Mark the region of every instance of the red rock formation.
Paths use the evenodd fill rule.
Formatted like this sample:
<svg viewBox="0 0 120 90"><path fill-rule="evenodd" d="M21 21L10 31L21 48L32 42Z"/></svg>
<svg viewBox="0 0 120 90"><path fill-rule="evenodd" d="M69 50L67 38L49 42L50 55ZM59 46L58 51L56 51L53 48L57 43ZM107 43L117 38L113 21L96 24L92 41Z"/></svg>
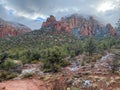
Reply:
<svg viewBox="0 0 120 90"><path fill-rule="evenodd" d="M47 26L46 22L43 22L42 24L42 28L43 28Z"/></svg>
<svg viewBox="0 0 120 90"><path fill-rule="evenodd" d="M80 30L80 34L85 36L92 35L94 31L98 26L98 22L92 17L89 17L89 19L84 18L81 16L77 15L73 15L69 17L66 17L64 20L65 24L66 23L71 27L69 28L74 30L74 28L76 28ZM62 18L62 20L63 20L63 19Z"/></svg>
<svg viewBox="0 0 120 90"><path fill-rule="evenodd" d="M32 30L27 27L21 24L16 23L12 23L5 21L1 19L0 20L0 38L3 38L7 36L17 36L25 33L30 31Z"/></svg>
<svg viewBox="0 0 120 90"><path fill-rule="evenodd" d="M70 29L71 31L69 24L65 23L64 20L58 21L56 21L55 17L51 15L49 18L47 18L46 22L43 22L42 27L43 28L48 27L52 27L59 31L64 31L70 33L71 32Z"/></svg>
<svg viewBox="0 0 120 90"><path fill-rule="evenodd" d="M46 27L51 24L55 23L56 21L55 17L52 15L51 14L49 18L47 18L46 22L43 22L42 27Z"/></svg>
<svg viewBox="0 0 120 90"><path fill-rule="evenodd" d="M80 34L86 36L94 34L92 33L93 31L88 22L86 22L82 27L80 33Z"/></svg>
<svg viewBox="0 0 120 90"><path fill-rule="evenodd" d="M111 24L107 24L106 27L108 29L108 33L113 36L117 35L116 34L116 31L115 30L112 26Z"/></svg>
<svg viewBox="0 0 120 90"><path fill-rule="evenodd" d="M97 33L99 33L106 28L107 28L109 32L108 33L112 35L116 35L116 33L113 27L111 26L113 25L108 24L106 27L100 23L91 16L87 18L85 18L79 15L75 15L75 14L68 17L63 18L63 16L60 21L56 21L55 17L51 15L46 21L47 22L43 22L42 27L42 28L49 27L55 28L56 30L60 31L64 31L70 33L72 33L72 30L76 29L80 30L80 33L79 34L83 36L94 35L96 34L96 30L98 30Z"/></svg>

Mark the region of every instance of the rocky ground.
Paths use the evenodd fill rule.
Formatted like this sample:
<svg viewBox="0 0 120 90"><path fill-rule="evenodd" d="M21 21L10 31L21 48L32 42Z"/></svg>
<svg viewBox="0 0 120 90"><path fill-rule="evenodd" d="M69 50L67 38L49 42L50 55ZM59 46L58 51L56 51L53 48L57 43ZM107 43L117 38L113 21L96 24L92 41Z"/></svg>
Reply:
<svg viewBox="0 0 120 90"><path fill-rule="evenodd" d="M61 72L55 73L56 74L50 73L44 73L38 68L40 64L36 64L28 65L24 66L22 73L16 78L12 80L6 81L0 83L0 90L120 90L120 71L116 71L118 72L115 74L110 73L110 69L111 69L108 63L108 61L112 59L113 58L111 58L113 54L109 53L106 53L108 54L104 56L99 60L96 61L98 62L92 62L83 66L82 66L75 62L71 62L73 63L69 66L64 68L62 68ZM34 75L32 75L28 78L22 78L25 74L29 74L27 73L31 73ZM76 57L78 61L82 60L83 56L81 55L77 57Z"/></svg>

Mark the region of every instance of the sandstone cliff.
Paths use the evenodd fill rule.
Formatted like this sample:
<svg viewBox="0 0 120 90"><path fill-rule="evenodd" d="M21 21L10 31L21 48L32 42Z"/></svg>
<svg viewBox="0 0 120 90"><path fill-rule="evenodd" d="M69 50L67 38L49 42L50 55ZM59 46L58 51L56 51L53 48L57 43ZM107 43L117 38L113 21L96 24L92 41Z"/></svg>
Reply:
<svg viewBox="0 0 120 90"><path fill-rule="evenodd" d="M62 21L63 20L59 21L56 21L56 18L52 15L48 18L47 18L46 22L43 22L42 27L43 28L50 28L55 29L59 31L64 31L70 33L70 29L71 31L69 24Z"/></svg>
<svg viewBox="0 0 120 90"><path fill-rule="evenodd" d="M47 28L51 29L49 28L55 29L59 31L64 31L70 33L76 32L76 33L80 35L78 36L86 36L90 35L88 36L95 35L101 35L99 34L104 35L112 35L112 36L116 35L116 31L115 30L112 26L111 24L104 25L95 19L94 17L90 16L84 17L80 15L76 14L73 14L73 15L65 17L62 17L61 20L57 21L55 17L52 15L45 21L47 22L43 22L42 27L43 28Z"/></svg>
<svg viewBox="0 0 120 90"><path fill-rule="evenodd" d="M24 25L18 23L8 22L1 19L0 20L0 38L3 38L7 36L17 36L23 34L27 32L30 32L31 30L31 29Z"/></svg>
<svg viewBox="0 0 120 90"><path fill-rule="evenodd" d="M115 34L116 36L116 31L115 30L112 26L111 24L107 24L106 27L108 30L108 32L109 34L114 36Z"/></svg>

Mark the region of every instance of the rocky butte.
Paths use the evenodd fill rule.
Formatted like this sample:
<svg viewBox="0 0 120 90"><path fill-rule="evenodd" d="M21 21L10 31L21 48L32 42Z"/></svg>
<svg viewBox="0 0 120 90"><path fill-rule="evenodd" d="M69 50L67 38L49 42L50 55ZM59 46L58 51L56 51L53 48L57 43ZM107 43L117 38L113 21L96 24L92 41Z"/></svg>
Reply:
<svg viewBox="0 0 120 90"><path fill-rule="evenodd" d="M52 15L51 14L49 18L47 18L46 22L43 22L42 27L43 28L53 28L59 31L64 31L70 33L71 31L70 25L68 23L64 22L63 18L59 21L57 21L55 17Z"/></svg>
<svg viewBox="0 0 120 90"><path fill-rule="evenodd" d="M103 36L108 35L112 35L112 36L116 35L116 31L115 30L112 26L111 24L104 25L95 19L93 18L95 17L90 16L84 17L80 15L76 14L72 14L74 15L63 17L62 16L61 20L57 21L55 17L52 15L51 14L49 18L47 18L46 22L44 22L43 21L42 28L51 29L55 29L59 31L63 31L67 32L71 34L71 33L75 34L79 36L92 36L90 35L98 36L105 35Z"/></svg>
<svg viewBox="0 0 120 90"><path fill-rule="evenodd" d="M31 30L31 29L24 25L17 23L5 21L2 19L0 19L0 38L4 38L4 37L8 36L12 37L10 36L17 36L23 34L27 32L30 32Z"/></svg>

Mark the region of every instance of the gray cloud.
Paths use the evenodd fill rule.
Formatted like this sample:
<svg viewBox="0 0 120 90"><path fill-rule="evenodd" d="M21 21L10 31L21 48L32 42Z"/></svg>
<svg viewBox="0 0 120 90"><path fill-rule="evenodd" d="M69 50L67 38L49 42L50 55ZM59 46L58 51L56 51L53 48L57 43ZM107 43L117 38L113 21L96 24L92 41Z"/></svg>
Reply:
<svg viewBox="0 0 120 90"><path fill-rule="evenodd" d="M42 22L43 21L38 21L34 20L37 18L41 18L45 19L51 14L56 16L58 20L60 17L75 13L86 15L94 15L100 18L100 20L104 21L106 23L111 22L109 23L115 24L118 18L120 18L120 14L119 10L120 8L118 4L119 2L120 4L120 0L114 0L114 3L113 0L50 0L52 1L48 0L0 0L2 3L0 5L0 17L4 18L8 20L22 23L32 28L32 29L39 28ZM110 10L106 10L106 12L99 12L97 11L97 7L104 2L112 2L113 5L115 5L115 8ZM8 13L10 9L14 10L14 11L13 15L9 15L9 13Z"/></svg>
<svg viewBox="0 0 120 90"><path fill-rule="evenodd" d="M0 17L5 18L9 17L8 16L8 12L7 14L5 7L4 9L3 5L0 4Z"/></svg>

